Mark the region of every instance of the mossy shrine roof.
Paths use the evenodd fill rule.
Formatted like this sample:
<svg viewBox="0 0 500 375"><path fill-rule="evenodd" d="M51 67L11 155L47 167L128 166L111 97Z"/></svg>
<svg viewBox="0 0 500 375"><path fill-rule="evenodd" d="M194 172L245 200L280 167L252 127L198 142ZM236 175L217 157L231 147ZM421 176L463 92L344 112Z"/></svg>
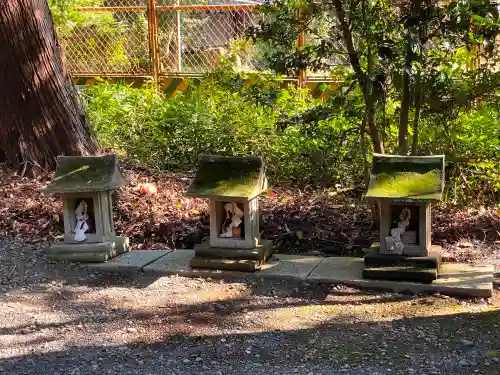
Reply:
<svg viewBox="0 0 500 375"><path fill-rule="evenodd" d="M57 194L62 194L92 192L96 192L112 190L123 185L124 179L119 169L116 155L112 154L103 156L87 156L83 157L69 156L58 156L56 170L54 178L43 191L48 193Z"/></svg>
<svg viewBox="0 0 500 375"><path fill-rule="evenodd" d="M238 199L249 200L254 198L263 192L267 187L267 182L264 171L264 164L262 158L253 156L241 157L210 155L199 155L199 167L193 180L185 195L192 196L225 199Z"/></svg>
<svg viewBox="0 0 500 375"><path fill-rule="evenodd" d="M441 199L444 186L444 169L445 163L443 155L429 156L405 156L373 154L373 165L368 190L365 197L370 198L374 198L426 202L437 201Z"/></svg>

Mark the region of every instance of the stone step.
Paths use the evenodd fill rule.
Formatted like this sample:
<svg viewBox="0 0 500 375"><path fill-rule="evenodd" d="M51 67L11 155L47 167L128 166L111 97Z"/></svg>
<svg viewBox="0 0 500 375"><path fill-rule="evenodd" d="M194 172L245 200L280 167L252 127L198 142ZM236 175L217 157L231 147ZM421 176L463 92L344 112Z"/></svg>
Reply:
<svg viewBox="0 0 500 375"><path fill-rule="evenodd" d="M363 278L372 279L387 280L408 281L431 282L437 279L438 273L436 268L405 267L403 266L395 266L391 267L363 268L362 274Z"/></svg>
<svg viewBox="0 0 500 375"><path fill-rule="evenodd" d="M62 253L48 253L47 258L55 260L63 261L67 261L89 263L96 263L105 262L115 256L116 252L114 250L111 252L92 252L94 253L86 252Z"/></svg>
<svg viewBox="0 0 500 375"><path fill-rule="evenodd" d="M364 264L366 268L389 267L413 267L433 269L439 269L442 261L441 251L441 247L433 244L428 256L415 256L403 255L381 254L380 255L378 246L373 246L369 249L364 258Z"/></svg>
<svg viewBox="0 0 500 375"><path fill-rule="evenodd" d="M66 242L52 244L50 248L46 250L48 254L67 254L90 253L112 253L116 251L116 247L114 242L108 241L109 242L91 243L64 243Z"/></svg>
<svg viewBox="0 0 500 375"><path fill-rule="evenodd" d="M239 260L249 260L266 261L272 254L273 250L272 241L266 240L261 240L261 243L255 249L238 249L214 247L210 247L209 242L205 242L196 247L195 250L196 257L203 258L215 258Z"/></svg>
<svg viewBox="0 0 500 375"><path fill-rule="evenodd" d="M194 257L190 262L191 268L202 268L218 270L242 271L245 272L254 272L260 269L262 262L255 260L242 259L238 260L233 259L213 258L206 258Z"/></svg>

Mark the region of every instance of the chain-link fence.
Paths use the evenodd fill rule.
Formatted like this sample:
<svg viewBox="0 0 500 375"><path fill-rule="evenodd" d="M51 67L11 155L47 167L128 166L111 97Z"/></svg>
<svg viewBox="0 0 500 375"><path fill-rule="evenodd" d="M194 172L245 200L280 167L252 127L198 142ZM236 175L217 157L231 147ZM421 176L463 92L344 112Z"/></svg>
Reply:
<svg viewBox="0 0 500 375"><path fill-rule="evenodd" d="M214 70L224 59L229 59L236 68L242 71L254 71L263 68L263 57L267 46L263 43L254 44L244 38L245 29L257 22L259 16L254 9L264 0L64 0L49 0L59 38L69 70L76 76L106 75L127 76L167 75L190 74L198 75Z"/></svg>

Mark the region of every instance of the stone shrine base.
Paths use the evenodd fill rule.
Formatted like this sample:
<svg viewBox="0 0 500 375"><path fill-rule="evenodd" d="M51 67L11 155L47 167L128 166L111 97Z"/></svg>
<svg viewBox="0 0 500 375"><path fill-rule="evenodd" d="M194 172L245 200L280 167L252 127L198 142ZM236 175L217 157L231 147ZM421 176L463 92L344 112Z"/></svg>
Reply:
<svg viewBox="0 0 500 375"><path fill-rule="evenodd" d="M363 277L364 262L363 258L345 257L332 257L326 258L291 255L274 254L258 271L252 273L235 271L193 268L190 264L195 255L195 250L163 251L152 251L140 250L121 255L104 263L86 265L91 269L102 272L139 273L154 276L176 275L188 277L202 277L234 279L250 279L254 278L287 280L301 282L331 284L342 284L358 288L387 290L397 292L424 293L439 293L445 295L465 297L491 297L493 293L493 275L494 267L490 265L477 265L462 263L442 263L437 280L430 283L368 279Z"/></svg>
<svg viewBox="0 0 500 375"><path fill-rule="evenodd" d="M260 269L270 256L272 255L273 247L272 241L266 240L261 240L258 246L253 249L238 249L228 248L210 247L209 241L204 242L195 248L195 257L190 262L191 267L195 268L237 271L248 272L254 272Z"/></svg>
<svg viewBox="0 0 500 375"><path fill-rule="evenodd" d="M427 256L417 256L380 254L380 247L378 242L373 244L364 257L364 264L363 277L373 279L406 281L429 282L437 280L440 269L442 258L441 254L442 252L441 246L433 245Z"/></svg>
<svg viewBox="0 0 500 375"><path fill-rule="evenodd" d="M56 260L71 261L89 263L97 263L104 262L116 256L124 253L130 251L130 246L128 237L121 236L117 236L114 241L95 243L57 243L52 245L46 252L48 258Z"/></svg>

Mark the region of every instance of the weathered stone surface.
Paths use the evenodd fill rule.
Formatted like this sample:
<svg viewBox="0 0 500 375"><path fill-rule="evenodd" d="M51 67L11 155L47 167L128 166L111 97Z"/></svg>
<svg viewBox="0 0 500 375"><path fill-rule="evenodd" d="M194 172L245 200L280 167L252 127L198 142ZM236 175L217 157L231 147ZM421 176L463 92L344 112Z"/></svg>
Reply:
<svg viewBox="0 0 500 375"><path fill-rule="evenodd" d="M58 156L55 177L43 191L48 193L57 194L96 192L112 190L120 186L125 182L118 166L116 155L111 154L102 156Z"/></svg>
<svg viewBox="0 0 500 375"><path fill-rule="evenodd" d="M316 257L310 257L294 255L276 254L271 257L267 263L263 265L261 270L256 274L260 277L274 279L285 279L305 281L309 275L313 270L324 258Z"/></svg>
<svg viewBox="0 0 500 375"><path fill-rule="evenodd" d="M368 268L380 267L403 266L429 268L435 268L439 269L441 262L441 255L442 251L441 246L435 245L432 246L428 256L410 256L400 255L402 256L394 255L380 254L379 249L379 243L374 243L364 257L364 265Z"/></svg>
<svg viewBox="0 0 500 375"><path fill-rule="evenodd" d="M258 246L253 249L238 249L215 247L211 247L209 241L204 242L195 248L196 257L202 257L232 259L242 259L264 261L268 259L272 253L273 247L272 241L266 240L261 240Z"/></svg>
<svg viewBox="0 0 500 375"><path fill-rule="evenodd" d="M444 186L444 168L445 164L443 155L431 156L411 156L389 155L374 154L373 159L373 165L368 190L366 194L366 198L391 199L403 199L416 202L425 201L435 201L440 200Z"/></svg>
<svg viewBox="0 0 500 375"><path fill-rule="evenodd" d="M276 255L270 258L269 262L263 265L261 271L253 272L224 271L207 269L194 269L190 268L190 262L194 255L194 250L183 250L172 252L143 268L145 274L166 275L174 274L191 277L212 277L238 279L265 278L285 278L293 280L303 281L305 277L307 282L320 283L342 284L361 288L391 290L396 292L431 293L438 293L455 296L464 296L491 297L493 290L493 266L474 266L466 264L443 264L442 269L443 273L431 284L408 282L366 279L362 278L363 264L363 258L340 257L322 258ZM292 260L296 263L306 263L308 266L286 266L279 267L280 262L287 262ZM308 272L307 267L312 270Z"/></svg>
<svg viewBox="0 0 500 375"><path fill-rule="evenodd" d="M195 178L185 194L192 196L210 197L218 199L240 199L249 200L257 196L266 189L267 183L264 173L264 164L262 158L254 156L243 157L210 155L200 155L199 160L199 166Z"/></svg>
<svg viewBox="0 0 500 375"><path fill-rule="evenodd" d="M390 267L386 267L364 268L362 275L365 278L387 280L408 281L427 282L431 282L437 279L437 268L425 268L406 266L392 266Z"/></svg>
<svg viewBox="0 0 500 375"><path fill-rule="evenodd" d="M259 270L261 265L261 261L256 260L236 259L212 258L202 258L194 257L190 262L190 266L193 268L201 268L219 270L223 271L227 270L231 271L252 272Z"/></svg>
<svg viewBox="0 0 500 375"><path fill-rule="evenodd" d="M91 253L90 252L84 253L79 252L67 253L57 253L47 254L47 258L62 261L67 261L89 263L97 263L104 262L111 258L117 254L113 251L108 253L103 252L99 252Z"/></svg>
<svg viewBox="0 0 500 375"><path fill-rule="evenodd" d="M107 261L108 262L89 265L89 267L100 271L117 272L140 272L146 266L171 252L169 251L140 250L125 253Z"/></svg>
<svg viewBox="0 0 500 375"><path fill-rule="evenodd" d="M81 243L77 244L73 243L58 243L52 244L50 248L47 250L47 254L53 255L57 254L80 253L115 253L115 242L104 242L100 243Z"/></svg>
<svg viewBox="0 0 500 375"><path fill-rule="evenodd" d="M128 237L122 236L117 236L114 241L115 243L115 248L117 255L125 253L130 251L130 242Z"/></svg>
<svg viewBox="0 0 500 375"><path fill-rule="evenodd" d="M197 268L193 269L190 265L191 260L194 258L195 254L194 250L180 250L178 251L174 251L146 266L143 270L144 274L153 275L177 275L189 277L196 277L237 278L244 278L251 277L257 273L242 272L236 271L225 271L210 269L205 269Z"/></svg>
<svg viewBox="0 0 500 375"><path fill-rule="evenodd" d="M485 265L478 265L443 263L437 280L429 284L420 283L367 279L363 278L362 273L364 266L362 258L340 257L334 257L330 258L325 258L310 274L307 279L308 282L329 283L339 283L356 287L391 290L397 292L403 292L407 291L415 293L425 292L438 293L455 296L464 296L491 297L493 292L493 266Z"/></svg>
<svg viewBox="0 0 500 375"><path fill-rule="evenodd" d="M195 256L195 250L177 250L179 251L174 251L159 259L145 267L144 266L143 273L174 274L180 273L191 270L190 263L191 259Z"/></svg>

